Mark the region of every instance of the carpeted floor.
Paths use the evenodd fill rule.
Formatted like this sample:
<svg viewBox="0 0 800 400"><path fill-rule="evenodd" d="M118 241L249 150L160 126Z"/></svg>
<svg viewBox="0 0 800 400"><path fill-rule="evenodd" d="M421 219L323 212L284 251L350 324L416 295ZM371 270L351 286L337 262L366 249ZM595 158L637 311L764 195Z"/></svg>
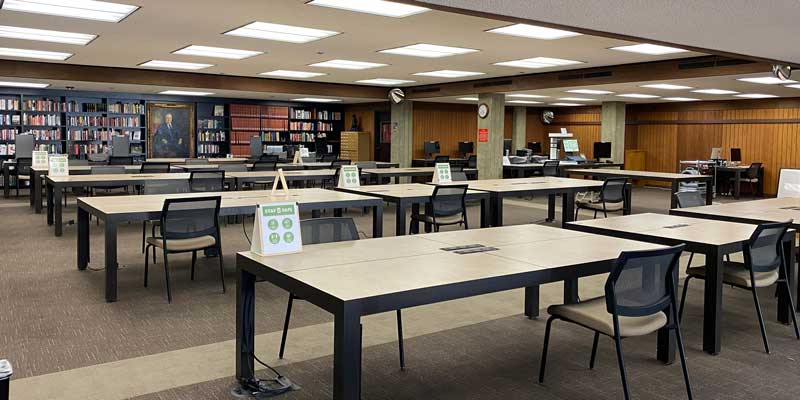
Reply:
<svg viewBox="0 0 800 400"><path fill-rule="evenodd" d="M239 224L229 224L222 230L228 292L222 295L215 259L201 259L195 281L189 279L189 256L176 256L171 264L174 302L167 305L163 279L163 264L157 263L152 271L149 289L142 286L141 225L121 226L119 240L119 301L109 304L103 298L104 272L78 271L75 266L75 226L67 226L63 237L55 238L43 215L32 214L26 198L0 200L3 222L0 226L0 249L4 255L0 279L0 357L13 361L12 399L46 398L34 390L37 386L68 378L76 388L101 380L108 370L127 378L83 391L65 389L62 398L227 399L233 382L232 352L227 347L234 336L234 252L249 248ZM365 338L363 397L370 399L483 399L493 398L594 399L619 398L622 393L611 340L601 340L598 368L587 370L592 334L575 326L556 322L546 384L540 387L535 381L545 322L521 318L521 296L509 292L499 297L480 297L411 311L413 324L406 345L408 371L399 372L391 325L377 321L371 334L385 337L371 345ZM702 286L697 284L690 292L684 331L689 352L689 366L697 399L790 399L800 390L800 342L793 340L790 328L774 322L775 306L770 289L761 293L773 351L770 356L763 353L751 299L747 291L725 290L724 352L716 358L701 352ZM298 303L293 314L287 360L278 368L304 388L286 396L287 400L331 398L330 324L330 315L310 305ZM624 342L632 391L636 399L685 398L679 365L665 366L654 360L655 337L645 337ZM288 294L264 282L257 287L257 333L268 345L281 330ZM507 225L540 222L547 216L543 199L507 201L504 220ZM669 204L668 190L635 189L634 212L665 212ZM101 267L103 239L101 229L92 229L92 269ZM582 297L599 293L603 277L581 285ZM350 209L361 231L371 232L371 217ZM166 365L160 361L173 354L202 363ZM384 214L384 233L394 233L394 215L389 207ZM543 288L543 298L557 302L559 287ZM220 371L204 379L204 356ZM277 349L271 346L261 358L274 361ZM74 203L70 204L64 219L74 218ZM461 321L451 310L470 312ZM472 221L478 221L478 208L470 209ZM218 365L217 354L227 358ZM157 378L169 375L167 383Z"/></svg>

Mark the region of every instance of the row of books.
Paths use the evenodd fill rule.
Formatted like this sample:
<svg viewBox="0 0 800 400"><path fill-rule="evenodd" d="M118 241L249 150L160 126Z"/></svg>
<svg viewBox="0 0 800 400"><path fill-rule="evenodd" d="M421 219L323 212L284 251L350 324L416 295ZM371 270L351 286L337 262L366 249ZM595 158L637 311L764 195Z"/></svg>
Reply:
<svg viewBox="0 0 800 400"><path fill-rule="evenodd" d="M250 157L250 151L249 142L247 145L239 144L238 145L232 144L230 150L231 154L235 157Z"/></svg>
<svg viewBox="0 0 800 400"><path fill-rule="evenodd" d="M107 103L78 103L73 101L66 104L66 112L107 112Z"/></svg>
<svg viewBox="0 0 800 400"><path fill-rule="evenodd" d="M124 103L118 102L116 103L107 104L107 112L112 113L137 114L143 114L145 107L142 103Z"/></svg>
<svg viewBox="0 0 800 400"><path fill-rule="evenodd" d="M9 140L15 140L16 135L18 134L18 130L16 129L0 129L0 140L8 141Z"/></svg>
<svg viewBox="0 0 800 400"><path fill-rule="evenodd" d="M334 126L333 123L327 122L318 122L317 125L317 130L322 131L332 132L334 130Z"/></svg>
<svg viewBox="0 0 800 400"><path fill-rule="evenodd" d="M20 115L12 114L0 114L0 124L5 125L19 125L20 123Z"/></svg>
<svg viewBox="0 0 800 400"><path fill-rule="evenodd" d="M292 109L292 113L291 114L293 119L315 119L316 115L314 110Z"/></svg>
<svg viewBox="0 0 800 400"><path fill-rule="evenodd" d="M316 123L312 122L300 122L294 121L289 124L290 130L294 131L301 130L311 131L316 129Z"/></svg>
<svg viewBox="0 0 800 400"><path fill-rule="evenodd" d="M99 140L106 141L110 140L111 135L112 131L106 130L94 130L85 129L81 130L74 130L68 131L67 136L67 140Z"/></svg>
<svg viewBox="0 0 800 400"><path fill-rule="evenodd" d="M221 152L220 149L220 145L216 144L207 144L203 143L205 144L198 144L197 149L199 154L217 154Z"/></svg>
<svg viewBox="0 0 800 400"><path fill-rule="evenodd" d="M14 155L15 153L15 144L0 144L0 156L5 155Z"/></svg>
<svg viewBox="0 0 800 400"><path fill-rule="evenodd" d="M224 121L220 120L212 119L202 119L198 121L198 128L203 129L220 129L224 128Z"/></svg>
<svg viewBox="0 0 800 400"><path fill-rule="evenodd" d="M99 126L101 127L107 125L107 117L97 116L69 116L67 119L67 124L71 126Z"/></svg>
<svg viewBox="0 0 800 400"><path fill-rule="evenodd" d="M23 120L25 125L38 126L61 126L61 119L59 114L23 114Z"/></svg>
<svg viewBox="0 0 800 400"><path fill-rule="evenodd" d="M252 105L240 104L230 104L230 112L231 116L263 117L266 118L288 118L289 112L289 107L285 106Z"/></svg>
<svg viewBox="0 0 800 400"><path fill-rule="evenodd" d="M34 146L34 150L41 151L47 151L48 153L55 154L60 154L61 150L60 145L56 144L47 144L41 143Z"/></svg>
<svg viewBox="0 0 800 400"><path fill-rule="evenodd" d="M340 121L342 118L342 114L343 113L339 112L324 110L319 110L321 111L317 111L317 119L321 120L325 120Z"/></svg>
<svg viewBox="0 0 800 400"><path fill-rule="evenodd" d="M95 154L100 153L104 153L109 151L109 146L106 144L73 144L70 148L70 154L74 155Z"/></svg>
<svg viewBox="0 0 800 400"><path fill-rule="evenodd" d="M53 129L51 130L32 130L24 132L27 134L32 134L36 140L44 141L53 140L61 140L61 131L58 129Z"/></svg>
<svg viewBox="0 0 800 400"><path fill-rule="evenodd" d="M141 127L140 117L108 117L108 126L113 127Z"/></svg>
<svg viewBox="0 0 800 400"><path fill-rule="evenodd" d="M279 132L262 132L261 137L262 141L267 142L282 142L286 141L297 142L304 142L302 141L310 142L314 141L316 136L314 133L310 132L295 133ZM249 144L249 137L248 142Z"/></svg>
<svg viewBox="0 0 800 400"><path fill-rule="evenodd" d="M23 100L23 106L24 110L31 111L59 112L67 112L67 103L63 103L57 100L49 99L31 99L29 100Z"/></svg>
<svg viewBox="0 0 800 400"><path fill-rule="evenodd" d="M230 144L245 144L249 145L250 141L250 137L258 135L252 132L244 131L231 131Z"/></svg>
<svg viewBox="0 0 800 400"><path fill-rule="evenodd" d="M226 141L226 133L223 131L202 131L198 133L198 141L205 141L207 142L212 141Z"/></svg>
<svg viewBox="0 0 800 400"><path fill-rule="evenodd" d="M3 98L5 99L0 99L0 110L19 110L19 99L7 98Z"/></svg>
<svg viewBox="0 0 800 400"><path fill-rule="evenodd" d="M232 129L245 130L252 130L256 131L261 130L286 130L288 122L287 120L273 119L237 118L232 118L231 123Z"/></svg>
<svg viewBox="0 0 800 400"><path fill-rule="evenodd" d="M304 132L302 133L293 133L289 134L289 138L291 142L313 142L315 139L315 133Z"/></svg>

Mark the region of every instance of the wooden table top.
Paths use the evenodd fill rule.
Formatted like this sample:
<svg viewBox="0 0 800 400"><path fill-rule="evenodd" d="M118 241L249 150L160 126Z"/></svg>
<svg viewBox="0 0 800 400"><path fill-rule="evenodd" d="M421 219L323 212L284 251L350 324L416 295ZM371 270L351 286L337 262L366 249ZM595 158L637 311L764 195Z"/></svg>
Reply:
<svg viewBox="0 0 800 400"><path fill-rule="evenodd" d="M665 238L688 242L721 246L745 242L750 238L756 227L755 225L706 219L693 218L671 215L646 213L632 215L572 222L568 223L568 228L579 227L598 228L623 233L628 233Z"/></svg>
<svg viewBox="0 0 800 400"><path fill-rule="evenodd" d="M235 158L218 157L216 158L207 158L208 162L213 164L214 163L220 164L223 163L243 163L248 161L248 158L233 157ZM149 158L145 160L148 162L158 162L181 163L185 163L188 158Z"/></svg>
<svg viewBox="0 0 800 400"><path fill-rule="evenodd" d="M790 197L785 198L776 198L739 202L669 210L671 214L690 216L695 216L701 218L714 218L734 220L750 220L754 223L769 222L779 222L791 220L796 222L792 225L797 228L800 223L800 198Z"/></svg>
<svg viewBox="0 0 800 400"><path fill-rule="evenodd" d="M536 225L520 225L477 230L393 237L303 246L302 253L265 257L246 251L239 254L269 268L316 288L344 301L348 301L497 277L558 268L593 262L609 261L617 258L621 251L653 249L661 246L641 242L577 232L569 232L555 228ZM494 245L498 250L464 255L442 250L443 247L468 244Z"/></svg>
<svg viewBox="0 0 800 400"><path fill-rule="evenodd" d="M426 184L416 183L398 184L374 185L369 185L352 188L336 189L354 193L361 193L386 198L411 198L430 197L433 193L435 186ZM470 190L466 191L468 195L480 195L483 191Z"/></svg>
<svg viewBox="0 0 800 400"><path fill-rule="evenodd" d="M597 176L624 176L632 178L657 180L676 181L684 180L686 181L711 180L713 177L709 175L698 175L671 173L648 171L626 170L622 169L618 170L612 169L569 169L569 174Z"/></svg>
<svg viewBox="0 0 800 400"><path fill-rule="evenodd" d="M69 171L74 171L78 172L87 171L91 171L91 168L100 166L102 165L91 166L93 165L69 165ZM139 171L142 167L139 165L124 165L125 171ZM49 172L49 166L45 166L43 167L31 167L32 170L39 172Z"/></svg>
<svg viewBox="0 0 800 400"><path fill-rule="evenodd" d="M57 184L91 185L91 184L107 182L122 182L126 181L135 182L139 182L149 180L189 180L190 173L146 173L144 174L96 174L74 175L53 177L48 175L46 179L50 182Z"/></svg>
<svg viewBox="0 0 800 400"><path fill-rule="evenodd" d="M338 171L330 169L314 169L310 170L287 170L283 171L286 177L329 177L334 175ZM239 172L225 172L225 178L237 178L241 179L246 178L260 178L275 177L278 172L276 171L243 171Z"/></svg>
<svg viewBox="0 0 800 400"><path fill-rule="evenodd" d="M556 177L531 177L529 178L501 179L473 180L445 183L438 183L438 185L449 186L467 184L470 189L500 193L520 191L542 190L565 189L575 188L576 189L599 188L603 185L603 181L595 181L580 179L575 179Z"/></svg>

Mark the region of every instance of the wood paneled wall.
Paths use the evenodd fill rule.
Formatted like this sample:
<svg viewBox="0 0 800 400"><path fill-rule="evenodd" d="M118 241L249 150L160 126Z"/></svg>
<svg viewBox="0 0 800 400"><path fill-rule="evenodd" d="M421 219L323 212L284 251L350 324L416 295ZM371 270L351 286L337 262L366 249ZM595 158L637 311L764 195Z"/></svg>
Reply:
<svg viewBox="0 0 800 400"><path fill-rule="evenodd" d="M458 142L463 141L477 142L477 105L465 104L455 104L424 102L413 102L413 158L425 158L423 143L427 141L439 141L441 153L454 157L459 156L458 149ZM511 108L506 108L503 137L510 139L512 134L513 114Z"/></svg>

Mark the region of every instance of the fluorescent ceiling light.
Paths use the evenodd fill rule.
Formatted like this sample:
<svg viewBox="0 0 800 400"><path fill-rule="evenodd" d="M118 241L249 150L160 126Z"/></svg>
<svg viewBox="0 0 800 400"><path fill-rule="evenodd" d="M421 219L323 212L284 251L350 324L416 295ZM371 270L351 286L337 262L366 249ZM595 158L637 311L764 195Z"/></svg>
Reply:
<svg viewBox="0 0 800 400"><path fill-rule="evenodd" d="M469 101L479 101L479 98L477 97L461 97L463 98L459 98L456 100Z"/></svg>
<svg viewBox="0 0 800 400"><path fill-rule="evenodd" d="M389 86L394 85L398 85L412 83L416 81L408 80L395 79L383 78L374 78L376 79L359 80L355 82L357 83L377 85L385 85Z"/></svg>
<svg viewBox="0 0 800 400"><path fill-rule="evenodd" d="M735 95L735 97L748 98L754 99L773 98L778 97L777 95L767 94L762 94L754 93L752 94L739 94Z"/></svg>
<svg viewBox="0 0 800 400"><path fill-rule="evenodd" d="M542 102L529 100L509 100L511 101L507 101L507 103L522 104L543 104Z"/></svg>
<svg viewBox="0 0 800 400"><path fill-rule="evenodd" d="M642 99L646 99L659 98L659 96L655 95L643 94L635 93L632 93L628 94L621 94L617 95L617 97L636 98Z"/></svg>
<svg viewBox="0 0 800 400"><path fill-rule="evenodd" d="M640 85L640 87L647 88L657 89L670 90L685 90L694 89L693 87L680 85L668 84L661 83L659 84L652 84Z"/></svg>
<svg viewBox="0 0 800 400"><path fill-rule="evenodd" d="M610 48L610 50L622 51L627 52L651 55L662 55L680 53L684 52L688 52L688 50L670 47L651 44L638 44L634 45L619 46Z"/></svg>
<svg viewBox="0 0 800 400"><path fill-rule="evenodd" d="M572 103L558 102L556 103L550 103L550 105L555 106L582 106L585 104Z"/></svg>
<svg viewBox="0 0 800 400"><path fill-rule="evenodd" d="M700 99L693 98L679 97L666 97L662 100L673 101L681 102L690 101L700 101Z"/></svg>
<svg viewBox="0 0 800 400"><path fill-rule="evenodd" d="M102 21L109 22L118 22L137 10L140 7L130 5L100 1L86 0L72 0L68 1L60 0L5 0L2 5L3 10L26 12L59 16Z"/></svg>
<svg viewBox="0 0 800 400"><path fill-rule="evenodd" d="M791 80L782 80L776 77L766 76L768 77L761 77L741 78L736 80L746 82L752 83L773 85L780 84L790 84L797 83L797 81Z"/></svg>
<svg viewBox="0 0 800 400"><path fill-rule="evenodd" d="M428 8L380 0L314 0L307 3L311 5L335 8L345 10L372 14L390 17L401 18L428 11Z"/></svg>
<svg viewBox="0 0 800 400"><path fill-rule="evenodd" d="M594 99L585 98L575 97L567 97L563 98L559 98L558 100L567 101L597 101Z"/></svg>
<svg viewBox="0 0 800 400"><path fill-rule="evenodd" d="M412 45L378 51L383 53L430 58L438 58L476 52L479 50L474 49L454 47L421 43Z"/></svg>
<svg viewBox="0 0 800 400"><path fill-rule="evenodd" d="M526 24L516 24L488 30L488 32L513 36L546 40L550 40L576 36L580 36L580 33Z"/></svg>
<svg viewBox="0 0 800 400"><path fill-rule="evenodd" d="M6 38L27 40L51 42L56 43L80 45L86 45L97 37L96 35L58 31L26 28L10 26L4 26L0 25L0 37Z"/></svg>
<svg viewBox="0 0 800 400"><path fill-rule="evenodd" d="M494 63L493 65L513 67L528 68L535 69L578 64L582 64L584 62L545 57L536 57L534 58L523 59Z"/></svg>
<svg viewBox="0 0 800 400"><path fill-rule="evenodd" d="M528 94L507 94L506 97L519 98L548 98L549 96L540 95Z"/></svg>
<svg viewBox="0 0 800 400"><path fill-rule="evenodd" d="M267 76L271 76L293 78L309 78L328 75L324 73L310 72L303 71L283 70L275 70L273 71L260 73L259 75Z"/></svg>
<svg viewBox="0 0 800 400"><path fill-rule="evenodd" d="M447 78L456 78L481 75L485 73L479 72L464 71L452 70L439 70L433 71L416 73L413 75L421 76L425 76Z"/></svg>
<svg viewBox="0 0 800 400"><path fill-rule="evenodd" d="M50 84L44 83L21 82L0 81L0 86L6 87L10 87L33 88L45 88L51 85Z"/></svg>
<svg viewBox="0 0 800 400"><path fill-rule="evenodd" d="M698 90L693 90L692 92L696 93L709 94L715 95L736 94L740 92L730 90L714 89L700 89Z"/></svg>
<svg viewBox="0 0 800 400"><path fill-rule="evenodd" d="M194 63L158 60L151 60L138 65L143 67L160 68L177 69L194 70L198 70L208 68L214 66L211 64Z"/></svg>
<svg viewBox="0 0 800 400"><path fill-rule="evenodd" d="M356 61L337 59L326 61L312 64L308 65L314 67L333 68L353 70L362 70L386 66L387 64L376 63Z"/></svg>
<svg viewBox="0 0 800 400"><path fill-rule="evenodd" d="M800 84L796 84L798 85L788 85L785 87L789 88L800 89Z"/></svg>
<svg viewBox="0 0 800 400"><path fill-rule="evenodd" d="M295 98L297 99L292 99L292 101L311 102L326 103L334 102L338 102L342 101L338 99L322 98Z"/></svg>
<svg viewBox="0 0 800 400"><path fill-rule="evenodd" d="M51 60L65 60L73 55L72 53L46 51L12 48L0 48L0 56L40 59Z"/></svg>
<svg viewBox="0 0 800 400"><path fill-rule="evenodd" d="M262 22L257 21L239 28L234 29L224 33L227 35L246 37L295 43L305 43L340 34L339 32L310 28Z"/></svg>
<svg viewBox="0 0 800 400"><path fill-rule="evenodd" d="M569 93L582 94L597 95L601 95L614 94L614 92L610 91L603 90L585 89L575 89L571 90L567 90L566 92Z"/></svg>
<svg viewBox="0 0 800 400"><path fill-rule="evenodd" d="M174 95L195 96L205 96L212 95L215 93L207 92L194 91L174 90L168 90L164 91L158 93L160 94L167 95Z"/></svg>
<svg viewBox="0 0 800 400"><path fill-rule="evenodd" d="M256 51L244 50L205 46L195 45L191 45L184 48L174 51L173 54L188 55L210 57L240 60L262 54L264 52Z"/></svg>

